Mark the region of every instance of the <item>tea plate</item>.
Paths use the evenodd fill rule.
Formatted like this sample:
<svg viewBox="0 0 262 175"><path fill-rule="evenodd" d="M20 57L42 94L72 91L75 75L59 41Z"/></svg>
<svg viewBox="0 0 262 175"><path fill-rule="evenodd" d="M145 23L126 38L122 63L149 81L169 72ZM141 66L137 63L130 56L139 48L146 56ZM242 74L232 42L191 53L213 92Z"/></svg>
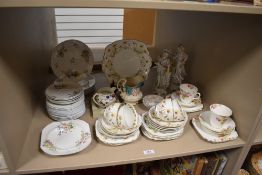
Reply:
<svg viewBox="0 0 262 175"><path fill-rule="evenodd" d="M116 139L108 137L99 132L99 120L96 120L95 126L95 130L97 138L103 143L109 145L113 146L117 146L127 144L132 142L136 140L137 140L140 135L140 131L138 129L135 133L134 131L134 134L129 137L125 138L120 138Z"/></svg>
<svg viewBox="0 0 262 175"><path fill-rule="evenodd" d="M148 73L149 73L152 62L151 58L147 49L147 46L143 43L139 41L133 40L118 40L108 45L105 49L105 51L102 64L102 69L110 83L112 84L112 83L116 85L119 80L123 78L138 77L139 81L143 82L143 81L147 79Z"/></svg>
<svg viewBox="0 0 262 175"><path fill-rule="evenodd" d="M200 122L199 119L195 118L193 118L192 121L192 123L195 129L203 139L209 142L216 143L218 143L225 142L237 139L238 135L236 131L235 130L233 131L228 135L226 135L222 137L219 136L213 132L206 132L209 130L205 130L205 131L202 129L203 127Z"/></svg>
<svg viewBox="0 0 262 175"><path fill-rule="evenodd" d="M91 142L91 138L90 129L88 123L85 122L81 120L70 120L72 121L57 122L53 122L46 126L42 131L40 145L40 149L41 147L42 151L50 155L67 155L76 153L81 151L87 147Z"/></svg>
<svg viewBox="0 0 262 175"><path fill-rule="evenodd" d="M152 135L143 127L142 126L141 130L144 135L148 138L152 140L160 141L164 141L173 140L178 138L184 133L182 132L176 135L174 135L170 137L161 137Z"/></svg>
<svg viewBox="0 0 262 175"><path fill-rule="evenodd" d="M69 78L76 77L82 74L89 74L91 73L94 62L93 54L92 52L86 44L81 42L82 41L74 40L68 40L63 42L56 46L52 52L51 59L51 66L54 73L58 78L62 78L67 77Z"/></svg>
<svg viewBox="0 0 262 175"><path fill-rule="evenodd" d="M161 132L155 129L156 128L151 128L147 125L146 121L147 115L143 115L145 116L142 119L142 126L150 135L161 138L167 138L172 137L177 135L181 135L179 134L183 133L183 128L177 129L179 130L175 130L172 132Z"/></svg>

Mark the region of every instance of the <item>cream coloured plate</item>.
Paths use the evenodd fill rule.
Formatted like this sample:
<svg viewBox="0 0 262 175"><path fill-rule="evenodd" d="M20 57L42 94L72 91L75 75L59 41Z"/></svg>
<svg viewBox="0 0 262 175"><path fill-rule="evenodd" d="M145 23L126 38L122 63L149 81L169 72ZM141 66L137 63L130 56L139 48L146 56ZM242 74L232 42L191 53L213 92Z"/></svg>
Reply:
<svg viewBox="0 0 262 175"><path fill-rule="evenodd" d="M84 74L90 74L92 70L94 61L93 54L92 52L86 44L81 42L82 41L74 40L68 40L61 43L55 47L52 53L51 58L51 66L54 73L58 78L63 78L65 77L70 78L78 76Z"/></svg>
<svg viewBox="0 0 262 175"><path fill-rule="evenodd" d="M105 50L102 66L102 68L108 80L116 85L119 80L123 78L126 78L139 77L139 80L143 81L146 80L152 63L151 56L150 58L149 53L145 44L139 41L133 40L120 40L114 42L106 47Z"/></svg>
<svg viewBox="0 0 262 175"><path fill-rule="evenodd" d="M128 136L130 137L125 138L121 138L115 139L117 138L112 138L108 137L99 131L100 120L96 120L95 127L96 135L99 140L105 144L107 144L113 146L117 146L130 143L136 140L137 140L140 135L140 131L138 130L133 133L135 134Z"/></svg>
<svg viewBox="0 0 262 175"><path fill-rule="evenodd" d="M216 143L226 142L229 141L237 139L238 135L236 131L234 130L228 135L222 136L224 137L219 137L218 134L213 133L215 132L209 131L207 129L203 130L203 127L198 119L193 118L192 121L192 123L195 129L200 135L203 139L209 142Z"/></svg>
<svg viewBox="0 0 262 175"><path fill-rule="evenodd" d="M87 147L91 142L91 138L90 129L88 123L85 122L81 120L70 120L72 121L57 122L53 122L46 126L42 131L40 146L41 149L46 153L50 155L64 155L73 154L81 151Z"/></svg>

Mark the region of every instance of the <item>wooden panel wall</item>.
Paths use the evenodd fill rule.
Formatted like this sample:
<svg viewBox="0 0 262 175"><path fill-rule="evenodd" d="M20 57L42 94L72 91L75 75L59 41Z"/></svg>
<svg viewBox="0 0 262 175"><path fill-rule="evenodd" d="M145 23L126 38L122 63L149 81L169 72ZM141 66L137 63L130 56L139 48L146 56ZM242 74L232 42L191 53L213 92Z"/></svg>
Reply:
<svg viewBox="0 0 262 175"><path fill-rule="evenodd" d="M0 9L0 20L2 24L0 28L0 78L1 82L0 93L0 121L0 137L4 153L7 158L9 166L11 169L15 168L21 152L25 138L33 116L35 103L39 103L39 97L44 95L44 89L46 85L46 75L48 71L48 67L50 58L50 52L56 41L54 26L54 17L52 9L40 9Z"/></svg>

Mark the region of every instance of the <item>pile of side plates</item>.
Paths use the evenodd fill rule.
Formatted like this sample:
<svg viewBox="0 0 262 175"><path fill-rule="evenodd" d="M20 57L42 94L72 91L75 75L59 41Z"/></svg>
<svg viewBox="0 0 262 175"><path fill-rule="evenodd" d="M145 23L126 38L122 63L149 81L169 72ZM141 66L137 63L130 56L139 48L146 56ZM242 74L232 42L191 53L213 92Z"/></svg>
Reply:
<svg viewBox="0 0 262 175"><path fill-rule="evenodd" d="M46 90L45 92L46 98L46 105L47 111L49 115L52 119L60 121L65 120L69 120L76 119L80 117L84 114L86 109L85 106L85 101L84 93L82 88L79 84L72 82L60 82L56 81L55 83L50 85Z"/></svg>
<svg viewBox="0 0 262 175"><path fill-rule="evenodd" d="M138 138L140 134L139 128L141 125L141 118L137 113L133 105L127 104L118 103L114 103L106 108L104 112L104 116L98 119L95 124L95 129L97 138L102 142L109 145L116 146L125 144L130 143L138 139Z"/></svg>
<svg viewBox="0 0 262 175"><path fill-rule="evenodd" d="M141 130L144 135L150 139L155 140L170 140L175 139L181 136L183 133L185 125L188 119L187 113L183 111L176 100L173 100L169 98L163 100L155 106L151 107L149 111L149 112L144 113L142 119L142 125Z"/></svg>
<svg viewBox="0 0 262 175"><path fill-rule="evenodd" d="M214 104L210 106L210 111L206 111L200 114L198 118L194 118L192 119L192 123L195 129L199 134L202 138L209 142L216 143L224 142L232 140L235 140L238 136L238 135L235 129L236 128L236 124L235 123L230 116L232 115L232 110L226 106L221 104Z"/></svg>

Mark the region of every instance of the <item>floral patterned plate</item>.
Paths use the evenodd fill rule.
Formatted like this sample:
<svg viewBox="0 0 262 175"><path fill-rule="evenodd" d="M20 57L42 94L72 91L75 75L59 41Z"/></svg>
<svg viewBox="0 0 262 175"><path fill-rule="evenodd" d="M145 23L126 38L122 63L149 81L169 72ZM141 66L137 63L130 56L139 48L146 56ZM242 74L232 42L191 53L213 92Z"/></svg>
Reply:
<svg viewBox="0 0 262 175"><path fill-rule="evenodd" d="M209 142L214 143L218 143L225 142L237 139L238 135L236 131L234 130L229 134L228 135L220 136L217 134L211 131L208 131L207 127L206 130L203 125L202 126L198 118L193 118L192 121L192 123L195 129L203 139Z"/></svg>
<svg viewBox="0 0 262 175"><path fill-rule="evenodd" d="M72 121L57 122L53 122L46 126L42 131L40 146L40 147L46 154L53 155L67 155L76 153L81 151L87 147L91 142L91 138L90 129L88 123L85 122L81 120L70 120Z"/></svg>
<svg viewBox="0 0 262 175"><path fill-rule="evenodd" d="M55 47L52 53L51 58L51 66L54 73L58 78L69 78L76 77L83 74L90 74L92 70L94 61L93 54L92 52L86 44L81 42L82 41L74 40L68 40L61 43Z"/></svg>
<svg viewBox="0 0 262 175"><path fill-rule="evenodd" d="M125 78L129 79L135 82L138 81L142 82L147 79L148 73L149 73L152 62L151 58L147 49L147 46L143 43L139 41L133 40L118 40L108 45L105 49L102 65L102 69L106 75L106 76L110 83L112 83L116 85L119 80ZM130 83L128 79L127 84Z"/></svg>

